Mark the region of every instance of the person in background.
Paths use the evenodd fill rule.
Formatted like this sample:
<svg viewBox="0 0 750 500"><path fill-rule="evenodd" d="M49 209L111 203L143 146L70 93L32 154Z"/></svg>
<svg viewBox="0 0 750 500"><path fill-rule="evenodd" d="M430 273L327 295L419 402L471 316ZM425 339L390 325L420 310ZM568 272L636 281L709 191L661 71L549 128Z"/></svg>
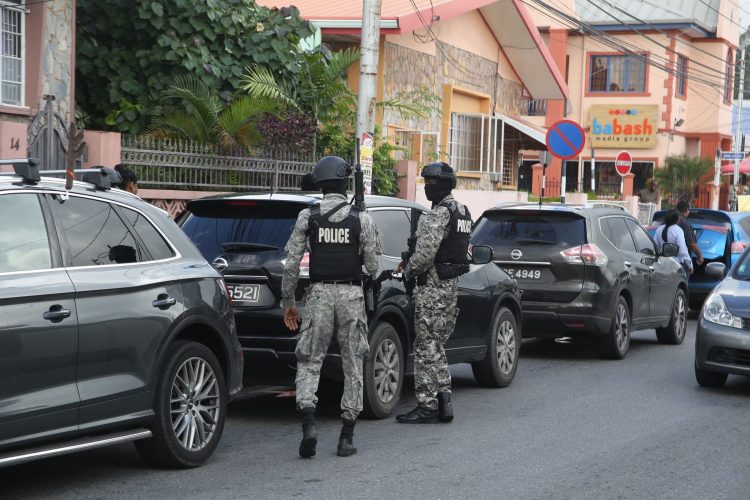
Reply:
<svg viewBox="0 0 750 500"><path fill-rule="evenodd" d="M686 275L686 279L689 279L689 275L693 273L692 260L685 242L685 235L679 224L680 216L678 211L673 209L668 212L665 218L665 222L656 229L654 236L655 241L660 252L665 243L671 243L676 244L679 248L678 254L675 258L682 266Z"/></svg>
<svg viewBox="0 0 750 500"><path fill-rule="evenodd" d="M688 219L690 208L690 204L685 201L680 201L676 208L680 215L679 225L682 229L684 233L685 242L688 249L691 252L696 256L696 261L698 265L702 265L704 260L702 253L697 243L694 230Z"/></svg>
<svg viewBox="0 0 750 500"><path fill-rule="evenodd" d="M653 177L646 182L646 188L638 192L638 194L641 203L651 203L658 204L660 201L660 192L658 188L658 182Z"/></svg>
<svg viewBox="0 0 750 500"><path fill-rule="evenodd" d="M117 164L114 168L119 174L122 180L122 183L112 184L117 188L136 194L138 193L137 176L133 171L121 164Z"/></svg>

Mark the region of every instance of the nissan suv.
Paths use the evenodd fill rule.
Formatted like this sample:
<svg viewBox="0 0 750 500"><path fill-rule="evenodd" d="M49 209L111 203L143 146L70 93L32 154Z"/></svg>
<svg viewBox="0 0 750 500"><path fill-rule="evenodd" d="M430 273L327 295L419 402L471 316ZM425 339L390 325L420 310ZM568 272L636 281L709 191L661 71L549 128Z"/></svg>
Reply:
<svg viewBox="0 0 750 500"><path fill-rule="evenodd" d="M554 337L594 335L602 356L621 360L628 351L631 330L655 328L660 343L679 344L684 340L687 322L686 282L682 267L672 258L676 253L677 245L667 244L660 253L653 240L634 217L625 211L611 208L574 207L562 205L517 205L487 210L476 223L470 242L475 245L489 245L494 249L495 263L515 279L522 294L524 337Z"/></svg>
<svg viewBox="0 0 750 500"><path fill-rule="evenodd" d="M221 270L232 295L239 338L246 357L265 379L279 377L296 368L295 347L300 334L285 328L280 302L283 261L287 257L284 249L300 211L321 201L317 196L289 194L259 194L255 195L225 195L194 200L188 203L186 216L180 221L181 226L207 259ZM413 371L413 309L411 299L399 277L387 272L397 268L408 239L425 208L413 202L390 197L368 196L366 200L367 209L378 230L382 251L379 263L379 273L366 288L366 304L369 326L370 353L364 365L364 416L384 418L392 412L400 398L405 374ZM506 273L491 263L491 248L474 248L472 270L459 278L459 314L454 332L446 344L448 363L471 363L475 377L482 386L503 387L511 383L516 370L521 339L520 320L520 302L515 284ZM342 379L341 361L337 343L333 343L322 369L323 376L336 380ZM303 295L309 284L309 254L305 253L300 268L301 275L296 293L300 311L304 308ZM485 258L478 259L481 250Z"/></svg>
<svg viewBox="0 0 750 500"><path fill-rule="evenodd" d="M0 466L133 440L140 454L152 464L179 467L198 466L214 452L223 430L228 400L241 389L243 364L228 293L221 275L211 267L165 212L124 191L108 188L116 173L111 168L85 173L93 183L74 182L68 191L62 179L40 177L33 164L23 161L14 165L20 175L0 174L0 327Z"/></svg>

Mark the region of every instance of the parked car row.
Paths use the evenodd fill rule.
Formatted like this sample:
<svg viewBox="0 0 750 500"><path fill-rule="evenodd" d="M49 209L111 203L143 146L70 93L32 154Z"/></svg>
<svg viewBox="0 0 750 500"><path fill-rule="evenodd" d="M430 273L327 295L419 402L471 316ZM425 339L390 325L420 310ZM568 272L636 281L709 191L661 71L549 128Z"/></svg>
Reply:
<svg viewBox="0 0 750 500"><path fill-rule="evenodd" d="M228 402L241 390L243 367L264 371L269 365L294 371L297 334L284 328L280 303L284 248L300 211L320 201L317 195L223 195L191 201L177 225L159 209L124 191L109 189L115 172L105 168L88 172L88 182L77 182L67 191L63 180L43 177L30 165L17 165L17 175L0 175L0 211L6 219L0 227L0 326L0 466L132 440L145 460L160 465L188 467L202 464L216 448L223 430ZM666 244L660 252L637 220L621 209L519 205L487 210L474 225L471 271L459 278L459 314L455 331L445 347L449 363L470 363L477 382L486 387L506 387L515 379L522 337L593 336L603 357L622 359L627 353L632 329L656 328L659 343L680 344L686 334L688 285L676 260L677 246ZM375 419L390 416L401 398L405 376L413 371L413 301L395 269L425 207L410 201L368 195L365 202L379 232L382 251L379 274L366 283L370 352L364 366L364 415ZM742 302L733 300L750 274L747 251L731 275L708 299L699 326L700 356L696 355L696 375L703 385L720 385L722 377L707 371L750 360L750 349L734 329L745 327ZM338 345L332 342L322 375L337 380L343 378ZM309 277L309 259L304 257L296 296L301 310ZM724 267L717 263L706 267L710 280L724 274ZM711 343L701 329L729 343ZM723 244L731 249L738 238L731 235ZM715 231L716 223L702 226L703 231Z"/></svg>

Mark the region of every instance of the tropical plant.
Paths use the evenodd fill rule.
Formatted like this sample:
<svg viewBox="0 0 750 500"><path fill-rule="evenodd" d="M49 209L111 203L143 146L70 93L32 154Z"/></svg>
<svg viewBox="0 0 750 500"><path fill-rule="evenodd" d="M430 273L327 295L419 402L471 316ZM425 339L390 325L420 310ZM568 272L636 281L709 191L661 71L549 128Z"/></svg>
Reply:
<svg viewBox="0 0 750 500"><path fill-rule="evenodd" d="M324 122L333 120L337 117L348 113L356 103L355 95L346 84L346 69L360 59L357 48L350 48L332 53L324 48L317 52L304 54L300 71L289 77L277 76L267 66L255 65L247 67L241 86L250 96L278 101L299 112L311 114L315 119Z"/></svg>
<svg viewBox="0 0 750 500"><path fill-rule="evenodd" d="M208 86L194 76L183 76L177 78L162 95L165 99L179 101L173 110L155 119L149 134L155 137L187 139L202 143L216 145L225 150L249 149L258 144L262 138L257 129L258 123L266 114L276 111L279 107L274 103L247 95L239 96L226 105Z"/></svg>
<svg viewBox="0 0 750 500"><path fill-rule="evenodd" d="M150 125L155 118L168 112L161 101L163 93L178 75L192 74L225 100L229 100L240 84L244 68L254 64L265 65L273 75L289 79L302 68L303 53L299 48L301 41L314 33L314 28L299 16L299 11L293 7L270 9L259 5L253 0L78 0L76 14L77 41L76 46L76 101L89 119L88 126L109 128L136 134Z"/></svg>
<svg viewBox="0 0 750 500"><path fill-rule="evenodd" d="M659 182L662 193L676 201L685 201L692 202L694 197L695 188L703 177L707 175L713 167L713 162L711 158L693 157L686 155L677 155L668 157L664 167L656 170L655 176Z"/></svg>

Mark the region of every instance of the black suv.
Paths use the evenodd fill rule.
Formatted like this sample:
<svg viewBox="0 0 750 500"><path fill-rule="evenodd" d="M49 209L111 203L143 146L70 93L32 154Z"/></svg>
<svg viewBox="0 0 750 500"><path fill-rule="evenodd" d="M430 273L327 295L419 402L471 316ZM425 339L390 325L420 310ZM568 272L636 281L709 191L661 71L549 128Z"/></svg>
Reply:
<svg viewBox="0 0 750 500"><path fill-rule="evenodd" d="M284 248L300 211L319 202L319 198L305 195L275 194L271 195L231 195L206 198L189 202L181 226L209 261L222 270L233 297L238 334L247 359L253 360L253 366L296 366L295 349L299 334L284 327L280 296ZM501 387L508 385L515 375L521 338L519 326L520 304L514 281L490 262L484 265L472 265L472 271L460 277L459 314L455 331L446 345L446 353L450 363L471 362L477 380L483 385ZM368 303L370 354L364 368L365 383L364 414L371 417L384 418L393 411L401 395L404 373L412 370L413 319L411 301L399 279L383 279ZM372 196L365 198L368 210L378 228L383 254L380 259L379 272L396 269L417 219L426 210L421 205L396 198ZM342 377L338 346L334 343L323 366L323 375L336 380ZM306 255L302 263L297 295L299 302L308 284L308 259Z"/></svg>
<svg viewBox="0 0 750 500"><path fill-rule="evenodd" d="M676 245L666 245L661 255L650 237L635 218L625 211L611 208L572 207L559 205L521 205L487 210L477 222L471 238L471 244L492 246L495 252L495 263L515 278L522 293L524 335L528 337L558 337L591 334L597 336L598 346L604 357L622 359L628 351L631 329L656 328L659 343L678 344L684 340L686 329L686 279L681 267L672 257L676 254Z"/></svg>
<svg viewBox="0 0 750 500"><path fill-rule="evenodd" d="M0 466L132 440L142 456L154 464L187 467L200 465L214 452L223 430L228 399L241 389L243 362L224 279L208 263L165 212L124 191L107 189L114 171L90 172L96 184L76 182L68 192L62 179L40 177L21 163L17 165L24 176L0 175L0 319Z"/></svg>

